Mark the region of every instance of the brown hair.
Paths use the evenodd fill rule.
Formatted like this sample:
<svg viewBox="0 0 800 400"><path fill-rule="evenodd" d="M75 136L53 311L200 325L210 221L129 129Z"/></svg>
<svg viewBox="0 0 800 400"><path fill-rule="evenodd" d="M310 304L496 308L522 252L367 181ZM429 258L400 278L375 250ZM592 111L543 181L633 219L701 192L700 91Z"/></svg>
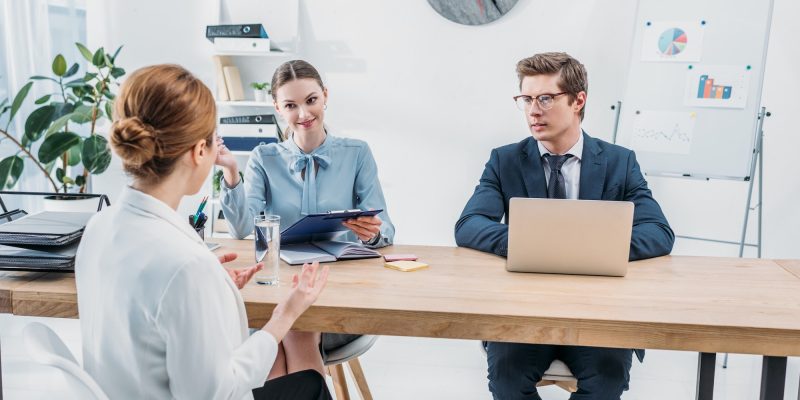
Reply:
<svg viewBox="0 0 800 400"><path fill-rule="evenodd" d="M302 60L291 60L280 65L274 72L271 83L271 87L273 100L277 101L276 95L277 89L289 82L300 79L313 79L318 83L320 87L324 89L325 87L319 73L316 68L306 61Z"/></svg>
<svg viewBox="0 0 800 400"><path fill-rule="evenodd" d="M558 85L560 90L568 93L569 99L569 104L575 101L577 94L582 91L588 93L588 79L586 70L583 64L566 53L560 52L549 52L537 54L521 60L517 63L516 70L520 83L521 88L523 78L529 76L559 74L560 78ZM585 105L580 111L580 117L582 121L585 113Z"/></svg>
<svg viewBox="0 0 800 400"><path fill-rule="evenodd" d="M216 106L211 92L202 82L181 66L168 64L141 68L130 75L123 84L119 95L115 101L115 116L110 135L111 148L122 158L124 170L133 177L149 182L158 181L172 172L177 160L203 138L210 146L215 129Z"/></svg>

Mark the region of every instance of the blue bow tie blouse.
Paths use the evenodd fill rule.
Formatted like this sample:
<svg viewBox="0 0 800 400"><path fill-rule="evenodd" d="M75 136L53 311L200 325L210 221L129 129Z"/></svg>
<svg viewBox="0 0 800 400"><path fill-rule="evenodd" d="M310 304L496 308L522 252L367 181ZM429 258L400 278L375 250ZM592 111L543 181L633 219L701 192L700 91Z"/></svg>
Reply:
<svg viewBox="0 0 800 400"><path fill-rule="evenodd" d="M255 147L244 171L244 182L230 188L222 181L221 206L230 227L232 236L240 239L253 232L253 218L261 213L281 215L281 231L308 214L347 209L387 209L377 172L377 166L367 143L361 140L336 137L328 134L323 144L310 153L304 153L291 138L281 143L272 143ZM382 247L392 244L395 230L387 211L378 214L382 221L380 241L373 247ZM358 241L357 235L349 231L341 240ZM306 173L315 169L316 173Z"/></svg>

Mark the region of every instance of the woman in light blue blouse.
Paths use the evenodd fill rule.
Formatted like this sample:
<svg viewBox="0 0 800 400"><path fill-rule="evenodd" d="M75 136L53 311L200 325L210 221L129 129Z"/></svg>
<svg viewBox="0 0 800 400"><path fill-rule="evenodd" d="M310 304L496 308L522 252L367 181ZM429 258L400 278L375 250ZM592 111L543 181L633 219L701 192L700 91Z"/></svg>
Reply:
<svg viewBox="0 0 800 400"><path fill-rule="evenodd" d="M217 162L223 171L222 208L234 237L242 238L253 232L253 218L262 212L280 215L282 228L290 226L307 214L346 209L387 209L377 173L377 166L368 145L362 140L334 137L323 124L328 93L316 69L304 60L293 60L283 64L275 71L272 81L272 95L276 109L288 124L288 139L281 143L258 146L252 153L244 173L244 185L240 184L240 176L234 156L222 145ZM357 239L371 247L383 247L393 243L394 228L386 211L374 217L364 217L344 223L351 230L345 240L353 241ZM316 173L305 173L312 164Z"/></svg>
<svg viewBox="0 0 800 400"><path fill-rule="evenodd" d="M378 216L352 219L345 222L345 226L350 229L345 240L354 241L359 240L367 246L375 248L391 245L394 235L394 228L387 212L383 194L377 174L377 167L369 147L364 141L333 136L323 123L328 93L317 70L305 61L295 60L284 63L275 71L272 81L272 95L276 110L288 124L287 141L259 146L252 152L245 171L243 185L234 157L221 141L216 163L223 169L221 205L233 235L239 239L253 232L254 218L262 212L280 215L282 228L288 227L307 214L346 209L384 209ZM356 339L358 335L325 334L316 336L323 354ZM317 335L321 334L292 331L283 341L290 341L300 335ZM277 364L284 355L291 364L291 355L279 354Z"/></svg>

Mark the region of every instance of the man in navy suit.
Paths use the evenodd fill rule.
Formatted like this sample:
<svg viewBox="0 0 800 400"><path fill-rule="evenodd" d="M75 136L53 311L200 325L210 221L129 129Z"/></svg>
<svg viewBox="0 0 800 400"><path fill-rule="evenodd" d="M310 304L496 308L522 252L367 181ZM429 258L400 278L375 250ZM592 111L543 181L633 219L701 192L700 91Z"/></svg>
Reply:
<svg viewBox="0 0 800 400"><path fill-rule="evenodd" d="M674 235L658 204L653 197L641 172L633 151L590 137L581 128L587 97L587 75L583 64L564 53L543 53L521 60L517 65L521 94L514 98L518 108L523 111L532 136L519 142L494 149L477 186L455 227L455 237L458 245L507 256L508 234L507 219L510 197L631 201L635 204L629 259L636 260L670 254L674 241ZM618 399L628 386L633 350L589 347L487 342L489 388L495 399L540 399L535 386L555 358L564 361L578 380L578 391L570 396L571 400L603 400ZM644 350L636 350L639 361L643 358Z"/></svg>

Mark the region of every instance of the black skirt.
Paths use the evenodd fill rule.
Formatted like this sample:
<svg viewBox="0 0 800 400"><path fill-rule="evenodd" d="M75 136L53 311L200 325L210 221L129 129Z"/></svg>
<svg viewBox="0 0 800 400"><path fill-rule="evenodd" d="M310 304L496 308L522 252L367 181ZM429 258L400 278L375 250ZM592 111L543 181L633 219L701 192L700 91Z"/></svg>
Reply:
<svg viewBox="0 0 800 400"><path fill-rule="evenodd" d="M254 400L333 400L324 378L316 370L305 370L266 381L263 387L259 388L253 390Z"/></svg>

